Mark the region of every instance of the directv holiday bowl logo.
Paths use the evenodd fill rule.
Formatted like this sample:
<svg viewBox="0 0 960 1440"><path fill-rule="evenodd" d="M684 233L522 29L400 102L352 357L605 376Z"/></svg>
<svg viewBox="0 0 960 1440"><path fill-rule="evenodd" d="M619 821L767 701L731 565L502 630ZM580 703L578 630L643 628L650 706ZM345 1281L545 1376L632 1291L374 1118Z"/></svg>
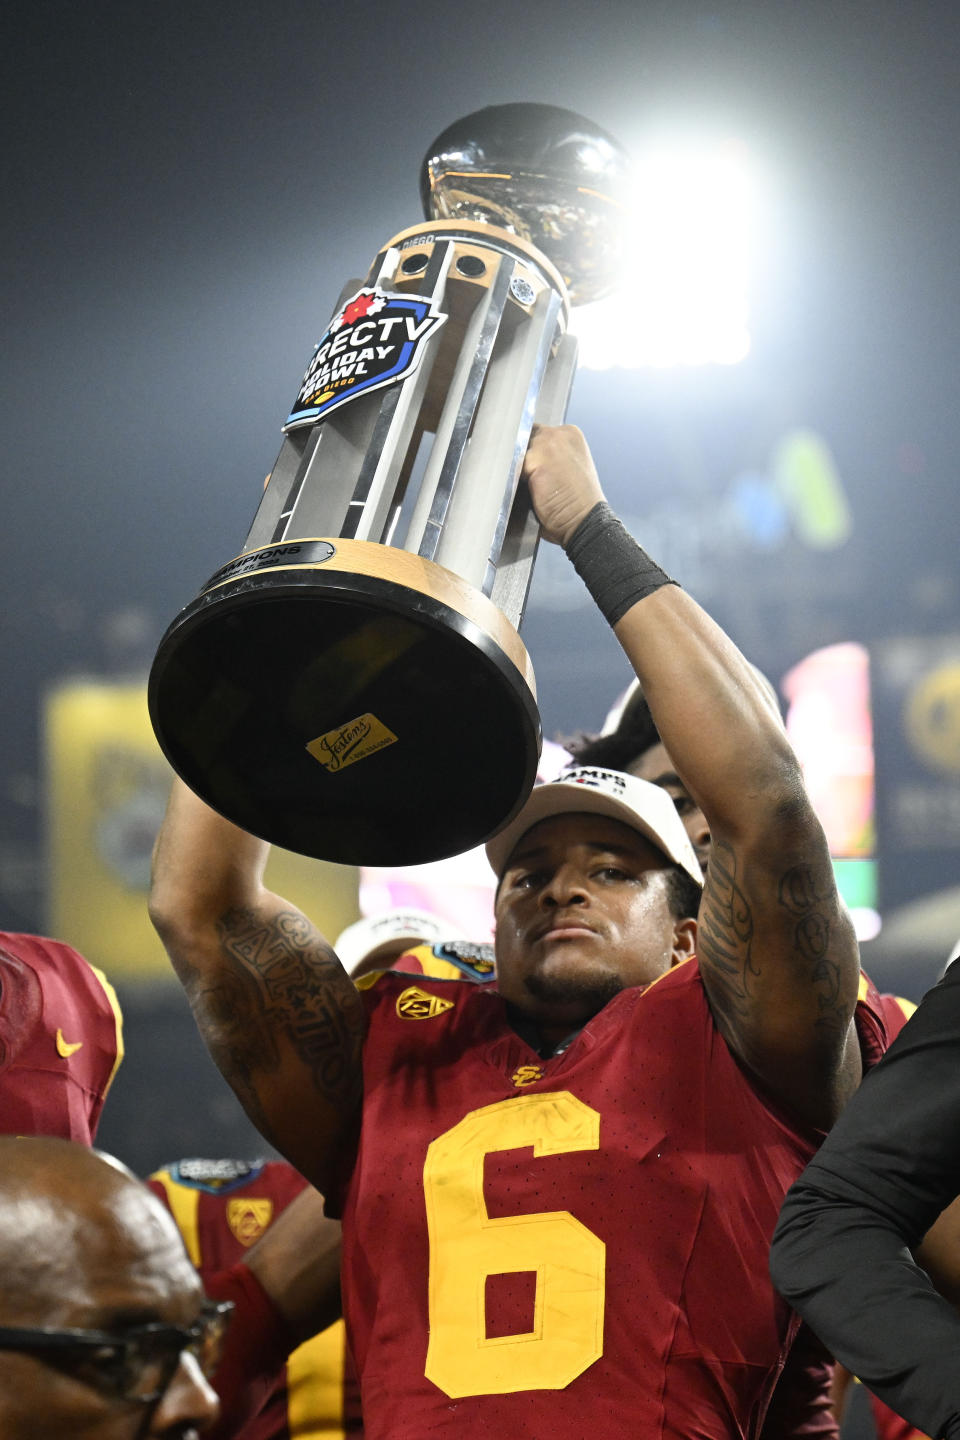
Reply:
<svg viewBox="0 0 960 1440"><path fill-rule="evenodd" d="M399 382L414 371L422 358L425 342L446 319L446 315L434 309L430 297L388 292L369 287L359 290L333 318L315 350L292 409L283 428L288 430L323 419L329 412L362 393Z"/></svg>

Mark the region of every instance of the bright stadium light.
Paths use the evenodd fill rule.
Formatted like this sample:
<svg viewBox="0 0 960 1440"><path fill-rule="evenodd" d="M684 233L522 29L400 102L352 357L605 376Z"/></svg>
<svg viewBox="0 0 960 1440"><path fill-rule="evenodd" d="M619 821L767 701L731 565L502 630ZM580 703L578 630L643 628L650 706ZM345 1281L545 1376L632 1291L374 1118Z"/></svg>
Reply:
<svg viewBox="0 0 960 1440"><path fill-rule="evenodd" d="M623 283L610 298L573 310L570 326L580 343L580 365L591 369L690 366L739 363L749 353L749 269L752 241L754 197L748 158L742 145L735 142L676 142L652 144L637 160L636 206L628 227L632 238L625 259Z"/></svg>

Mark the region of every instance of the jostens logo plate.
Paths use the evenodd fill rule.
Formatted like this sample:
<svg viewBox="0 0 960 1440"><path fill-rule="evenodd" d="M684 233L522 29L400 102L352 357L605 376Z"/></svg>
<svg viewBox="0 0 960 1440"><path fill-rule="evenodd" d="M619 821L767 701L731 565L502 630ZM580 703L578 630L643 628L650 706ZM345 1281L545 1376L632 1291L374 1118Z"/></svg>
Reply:
<svg viewBox="0 0 960 1440"><path fill-rule="evenodd" d="M372 713L368 712L311 741L306 746L307 751L331 773L337 773L356 762L397 741L397 736Z"/></svg>
<svg viewBox="0 0 960 1440"><path fill-rule="evenodd" d="M448 317L434 308L429 297L383 291L376 287L366 287L358 291L333 318L315 350L292 410L283 427L285 431L318 421L334 409L362 393L398 382L414 371L422 358L425 341Z"/></svg>

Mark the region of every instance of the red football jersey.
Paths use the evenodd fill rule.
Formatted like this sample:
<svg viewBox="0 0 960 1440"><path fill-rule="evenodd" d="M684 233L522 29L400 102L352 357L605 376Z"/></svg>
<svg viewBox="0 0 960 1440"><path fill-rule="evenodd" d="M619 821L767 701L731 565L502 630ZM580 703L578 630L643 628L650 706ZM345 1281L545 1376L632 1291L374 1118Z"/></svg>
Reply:
<svg viewBox="0 0 960 1440"><path fill-rule="evenodd" d="M625 989L588 1023L561 1055L543 1060L510 1027L503 1002L492 988L386 973L363 986L371 1020L364 1058L365 1107L358 1153L338 1198L344 1217L344 1294L368 1440L419 1440L435 1434L563 1440L633 1435L648 1440L719 1440L756 1435L797 1322L768 1281L767 1252L783 1196L815 1150L818 1137L799 1128L750 1083L713 1024L697 965L687 961L647 987ZM870 1049L883 1049L882 1023L863 1005L860 1030Z"/></svg>
<svg viewBox="0 0 960 1440"><path fill-rule="evenodd" d="M123 1055L122 1022L115 992L103 974L84 959L76 950L60 941L27 934L0 932L0 1134L47 1135L92 1144L103 1104Z"/></svg>
<svg viewBox="0 0 960 1440"><path fill-rule="evenodd" d="M189 1256L205 1281L239 1262L275 1217L297 1196L307 1183L293 1167L281 1161L184 1160L155 1173L146 1183L169 1207L184 1238ZM296 1349L278 1369L276 1385L259 1413L236 1433L235 1440L322 1440L338 1440L361 1435L356 1382L346 1353L344 1325L341 1321Z"/></svg>
<svg viewBox="0 0 960 1440"><path fill-rule="evenodd" d="M832 1357L807 1325L801 1323L787 1357L783 1371L775 1387L763 1424L760 1440L839 1440L839 1428L835 1413L832 1386L835 1366Z"/></svg>
<svg viewBox="0 0 960 1440"><path fill-rule="evenodd" d="M876 996L876 1002L883 1018L887 1032L888 1044L892 1041L917 1009L917 1004L905 998L886 993Z"/></svg>

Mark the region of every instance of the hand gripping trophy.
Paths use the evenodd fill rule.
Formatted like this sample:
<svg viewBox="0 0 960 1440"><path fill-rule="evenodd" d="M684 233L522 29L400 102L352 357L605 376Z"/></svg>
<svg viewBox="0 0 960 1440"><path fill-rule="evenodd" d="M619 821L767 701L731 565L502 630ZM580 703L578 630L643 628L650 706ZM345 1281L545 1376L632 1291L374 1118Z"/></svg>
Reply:
<svg viewBox="0 0 960 1440"><path fill-rule="evenodd" d="M452 124L430 147L421 171L425 222L403 230L379 251L365 280L347 284L312 358L285 424L283 444L241 553L220 568L166 630L152 667L148 701L157 738L175 770L212 807L248 831L283 847L328 860L359 864L417 863L461 852L485 840L515 816L535 780L541 737L531 664L519 635L539 533L519 472L532 424L563 421L575 366L576 342L567 333L569 304L598 298L613 288L620 258L626 156L613 139L581 116L552 106L520 103L483 109Z"/></svg>

